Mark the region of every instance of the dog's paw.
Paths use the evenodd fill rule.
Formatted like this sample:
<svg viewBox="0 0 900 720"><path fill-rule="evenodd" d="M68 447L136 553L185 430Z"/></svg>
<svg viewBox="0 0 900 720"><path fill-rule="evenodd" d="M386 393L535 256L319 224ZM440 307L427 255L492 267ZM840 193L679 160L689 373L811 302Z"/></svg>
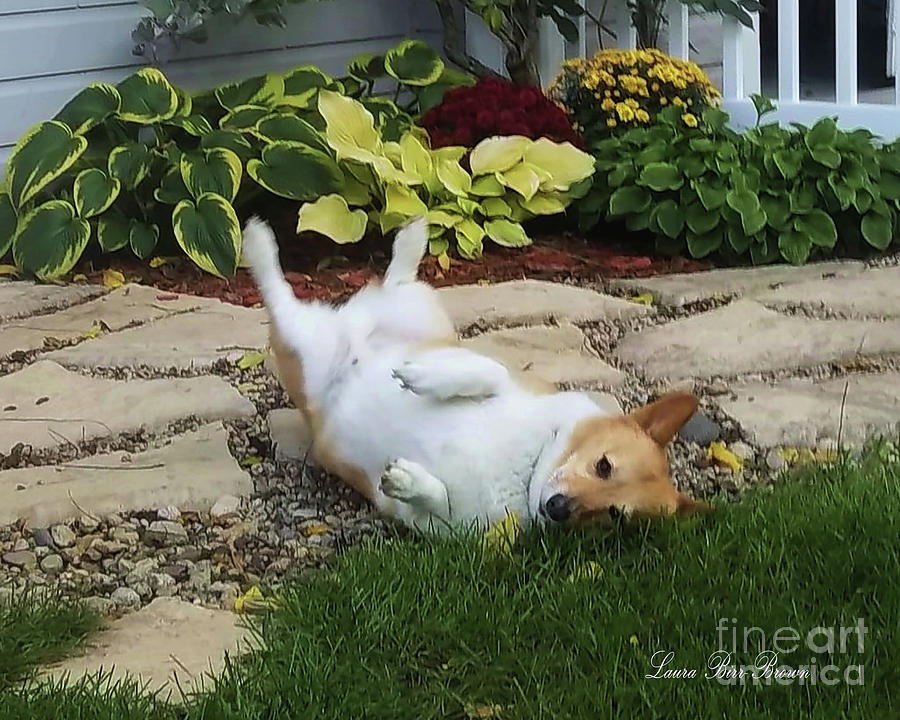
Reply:
<svg viewBox="0 0 900 720"><path fill-rule="evenodd" d="M420 364L410 362L406 362L401 366L392 370L392 375L400 384L403 389L410 391L416 394L423 394L430 389L427 384L427 369Z"/></svg>
<svg viewBox="0 0 900 720"><path fill-rule="evenodd" d="M382 473L380 480L380 491L388 497L406 502L416 499L420 494L415 469L412 463L402 459L397 459L388 463Z"/></svg>

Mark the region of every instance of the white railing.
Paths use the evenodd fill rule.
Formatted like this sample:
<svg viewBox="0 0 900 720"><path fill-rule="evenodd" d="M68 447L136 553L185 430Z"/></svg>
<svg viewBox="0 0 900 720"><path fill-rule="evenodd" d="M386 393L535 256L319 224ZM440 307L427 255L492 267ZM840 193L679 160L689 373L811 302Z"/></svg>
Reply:
<svg viewBox="0 0 900 720"><path fill-rule="evenodd" d="M836 116L840 125L848 129L864 127L890 141L900 136L900 0L889 0L888 56L895 84L893 104L879 104L860 101L857 84L858 62L857 0L835 0L835 102L826 102L800 99L800 18L799 0L780 0L777 5L777 46L778 58L777 111L766 119L809 124L824 116ZM731 17L722 19L722 80L723 108L730 113L734 127L744 127L755 124L756 112L749 98L760 91L760 52L758 18L754 17L755 30L750 30ZM581 36L575 44L564 41L550 21L544 21L541 31L540 66L542 80L546 85L554 77L562 59L591 55L598 47L595 28L582 17L577 20ZM667 40L665 50L675 57L690 59L690 26L687 6L677 0L669 0L667 7ZM616 34L615 47L635 48L636 38L626 13L620 12L610 23ZM592 10L604 6L603 0L584 0Z"/></svg>

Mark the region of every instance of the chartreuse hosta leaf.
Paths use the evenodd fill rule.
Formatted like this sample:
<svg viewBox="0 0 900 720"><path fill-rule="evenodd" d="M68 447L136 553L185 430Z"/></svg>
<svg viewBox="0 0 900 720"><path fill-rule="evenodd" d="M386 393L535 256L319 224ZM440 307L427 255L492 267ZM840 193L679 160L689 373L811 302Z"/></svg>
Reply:
<svg viewBox="0 0 900 720"><path fill-rule="evenodd" d="M499 182L518 193L524 200L530 200L537 192L541 184L541 177L532 166L524 162L521 162L504 172L497 173L496 176Z"/></svg>
<svg viewBox="0 0 900 720"><path fill-rule="evenodd" d="M495 175L488 175L474 178L471 189L473 195L484 197L502 197L507 194L507 189L500 182Z"/></svg>
<svg viewBox="0 0 900 720"><path fill-rule="evenodd" d="M285 83L283 78L277 75L269 74L250 78L246 80L223 85L215 90L215 95L222 107L228 110L233 111L242 106L253 105L271 108L279 104L284 96L285 92Z"/></svg>
<svg viewBox="0 0 900 720"><path fill-rule="evenodd" d="M464 218L454 226L458 250L461 256L468 259L473 259L481 255L483 248L484 229L476 222L469 218Z"/></svg>
<svg viewBox="0 0 900 720"><path fill-rule="evenodd" d="M197 198L206 193L214 193L222 196L230 201L234 200L240 186L242 174L242 163L236 154L225 148L216 148L199 152L186 153L181 157L180 172L185 185L192 195Z"/></svg>
<svg viewBox="0 0 900 720"><path fill-rule="evenodd" d="M282 141L303 143L321 151L330 153L331 150L320 134L310 123L295 115L287 113L278 113L263 117L257 124L253 134L267 143Z"/></svg>
<svg viewBox="0 0 900 720"><path fill-rule="evenodd" d="M429 226L436 226L444 228L449 228L454 226L462 220L464 216L442 209L431 209L426 214L426 219Z"/></svg>
<svg viewBox="0 0 900 720"><path fill-rule="evenodd" d="M13 256L16 265L23 270L33 274L42 280L54 279L70 271L82 254L90 238L90 226L87 221L76 216L75 209L72 205L62 200L51 200L32 210L20 220L13 242Z"/></svg>
<svg viewBox="0 0 900 720"><path fill-rule="evenodd" d="M110 177L104 170L97 168L90 168L82 171L76 178L74 182L73 192L76 211L80 217L89 218L102 213L109 208L118 196L122 185L118 179Z"/></svg>
<svg viewBox="0 0 900 720"><path fill-rule="evenodd" d="M124 80L116 88L119 94L121 101L117 116L123 120L143 124L152 124L172 118L177 112L179 105L179 99L175 89L158 69L146 66Z"/></svg>
<svg viewBox="0 0 900 720"><path fill-rule="evenodd" d="M459 162L449 158L437 160L436 169L436 173L438 179L445 189L458 196L465 197L470 193L472 185L472 178L461 166Z"/></svg>
<svg viewBox="0 0 900 720"><path fill-rule="evenodd" d="M427 212L427 208L425 204L419 197L414 190L402 185L392 184L387 187L385 194L385 201L384 212L388 214L392 214L410 218L423 215Z"/></svg>
<svg viewBox="0 0 900 720"><path fill-rule="evenodd" d="M384 61L384 66L387 73L399 81L408 85L419 86L429 85L439 79L444 69L444 63L429 45L419 40L405 40L387 52Z"/></svg>
<svg viewBox="0 0 900 720"><path fill-rule="evenodd" d="M97 229L97 239L104 252L109 253L119 250L129 244L131 225L131 221L120 211L113 209L103 214L99 219Z"/></svg>
<svg viewBox="0 0 900 720"><path fill-rule="evenodd" d="M336 194L322 196L314 202L304 204L299 210L297 232L312 231L326 236L339 244L354 243L359 241L364 236L368 222L367 213L362 209L351 210L343 196Z"/></svg>
<svg viewBox="0 0 900 720"><path fill-rule="evenodd" d="M132 221L129 231L128 240L132 250L137 257L143 260L149 257L156 247L159 236L159 227L155 224L144 223L137 221Z"/></svg>
<svg viewBox="0 0 900 720"><path fill-rule="evenodd" d="M569 204L569 199L564 194L557 192L538 192L531 199L521 201L521 206L527 211L536 215L550 215L563 212ZM488 198L488 200L499 200L499 198Z"/></svg>
<svg viewBox="0 0 900 720"><path fill-rule="evenodd" d="M339 159L352 159L368 164L372 163L374 158L381 157L381 139L376 129L373 116L362 104L332 91L321 91L319 95L318 108L326 124L325 136L328 143L335 151Z"/></svg>
<svg viewBox="0 0 900 720"><path fill-rule="evenodd" d="M210 192L195 200L184 200L175 207L172 218L174 234L179 244L188 256L202 269L217 276L226 277L234 274L240 257L241 241L241 231L238 219L232 206L224 197Z"/></svg>
<svg viewBox="0 0 900 720"><path fill-rule="evenodd" d="M283 76L283 94L279 101L280 104L298 108L306 108L310 106L316 94L320 89L328 87L333 83L333 79L318 68L311 65L296 67Z"/></svg>
<svg viewBox="0 0 900 720"><path fill-rule="evenodd" d="M400 150L400 163L404 173L420 178L430 192L436 194L442 187L436 173L431 153L412 133L406 133L399 142Z"/></svg>
<svg viewBox="0 0 900 720"><path fill-rule="evenodd" d="M543 177L540 189L546 191L550 190L565 191L575 184L592 176L596 162L593 156L580 150L568 142L557 143L545 138L540 138L529 145L524 152L523 161Z"/></svg>
<svg viewBox="0 0 900 720"><path fill-rule="evenodd" d="M247 165L247 173L260 185L279 196L302 201L312 201L323 195L339 192L343 184L343 173L333 159L324 153L299 143L277 142L263 148L260 160L251 160Z"/></svg>
<svg viewBox="0 0 900 720"><path fill-rule="evenodd" d="M488 138L478 143L470 154L469 162L472 173L475 176L491 174L508 170L519 163L523 158L526 149L533 144L532 140L523 136L505 136Z"/></svg>
<svg viewBox="0 0 900 720"><path fill-rule="evenodd" d="M14 206L20 208L35 196L52 181L66 171L84 152L89 142L83 136L74 136L70 128L60 121L47 121L34 126L17 142L7 163L7 189Z"/></svg>
<svg viewBox="0 0 900 720"><path fill-rule="evenodd" d="M513 217L513 210L509 203L501 198L495 197L490 197L482 200L481 205L485 215L491 218L503 217L509 219Z"/></svg>
<svg viewBox="0 0 900 720"><path fill-rule="evenodd" d="M124 189L133 190L146 178L151 168L152 158L150 148L140 143L130 142L112 149L108 159L108 175L120 181Z"/></svg>
<svg viewBox="0 0 900 720"><path fill-rule="evenodd" d="M483 227L488 236L496 243L505 247L522 247L531 244L531 241L520 224L504 219L488 220Z"/></svg>
<svg viewBox="0 0 900 720"><path fill-rule="evenodd" d="M0 193L0 260L4 257L12 245L14 235L16 231L18 220L17 214L10 198L9 193Z"/></svg>
<svg viewBox="0 0 900 720"><path fill-rule="evenodd" d="M121 100L118 90L112 85L107 83L94 83L89 85L71 99L61 110L54 119L64 123L77 135L83 134L104 121L110 116L119 112Z"/></svg>

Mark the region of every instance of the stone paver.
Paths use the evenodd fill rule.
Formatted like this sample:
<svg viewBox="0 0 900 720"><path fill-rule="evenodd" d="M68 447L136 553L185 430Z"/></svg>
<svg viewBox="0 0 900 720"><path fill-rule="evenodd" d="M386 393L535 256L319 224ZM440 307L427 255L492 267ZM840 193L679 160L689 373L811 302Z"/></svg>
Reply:
<svg viewBox="0 0 900 720"><path fill-rule="evenodd" d="M86 675L96 675L100 670L111 671L111 682L129 676L146 685L149 692L162 690L162 697L174 702L181 700L179 685L186 692L206 687L212 676L223 669L226 652L231 658L249 649L253 643L249 631L239 625L240 617L228 611L206 609L172 597L159 597L141 610L118 619L90 640L86 651L83 655L67 659L48 670L46 674L56 679L66 676L70 683Z"/></svg>
<svg viewBox="0 0 900 720"><path fill-rule="evenodd" d="M146 325L106 335L91 341L50 353L45 356L67 365L82 367L151 367L159 370L207 368L218 360L236 360L249 350L263 349L268 341L268 316L263 309L250 309L225 303L217 303L189 313L166 317Z"/></svg>
<svg viewBox="0 0 900 720"><path fill-rule="evenodd" d="M720 297L753 297L757 293L769 291L774 286L780 286L814 280L820 280L824 277L833 278L851 277L865 270L865 264L858 262L843 261L818 263L801 266L780 265L751 268L719 269L695 273L676 274L647 278L612 280L611 287L616 290L635 293L651 292L657 304L678 307L698 301Z"/></svg>
<svg viewBox="0 0 900 720"><path fill-rule="evenodd" d="M849 359L858 356L900 353L900 321L821 320L783 314L748 300L741 300L724 307L689 318L627 334L619 344L616 353L619 360L630 364L651 377L679 378L725 376L813 366L818 364Z"/></svg>
<svg viewBox="0 0 900 720"><path fill-rule="evenodd" d="M820 447L835 446L839 436L844 446L858 445L874 435L896 435L900 422L900 372L869 374L818 382L798 380L783 381L773 386L757 383L732 388L735 398L723 400L721 408L741 424L750 441L761 446Z"/></svg>
<svg viewBox="0 0 900 720"><path fill-rule="evenodd" d="M12 320L0 326L0 358L16 351L28 351L42 348L45 338L51 337L63 341L69 341L82 337L97 323L106 331L116 332L132 325L145 323L173 314L218 303L214 300L160 292L156 289L138 285L126 285L96 299L46 315Z"/></svg>
<svg viewBox="0 0 900 720"><path fill-rule="evenodd" d="M465 329L479 322L489 325L522 325L539 324L552 320L559 322L584 323L629 318L649 313L653 310L640 305L582 288L534 280L521 280L489 285L470 285L444 288L439 291L441 299L457 328Z"/></svg>
<svg viewBox="0 0 900 720"><path fill-rule="evenodd" d="M116 512L155 509L174 506L182 510L208 511L221 495L246 495L252 490L252 482L229 452L227 432L220 422L177 437L164 447L134 454L117 452L89 457L59 466L42 466L0 471L0 526L24 517L32 527L46 527L85 512L100 517Z"/></svg>
<svg viewBox="0 0 900 720"><path fill-rule="evenodd" d="M56 308L62 308L86 301L104 294L107 290L101 286L89 285L71 285L67 286L39 285L25 281L16 281L0 283L0 320L40 314Z"/></svg>
<svg viewBox="0 0 900 720"><path fill-rule="evenodd" d="M571 324L558 327L522 327L488 332L463 341L462 345L499 360L515 371L534 376L549 383L579 385L600 384L610 386L620 385L624 380L624 374L601 360L587 348L586 340L581 330Z"/></svg>
<svg viewBox="0 0 900 720"><path fill-rule="evenodd" d="M872 269L846 277L837 282L832 279L820 279L786 285L778 289L760 293L756 298L759 302L774 306L798 306L816 309L824 308L844 316L900 318L900 267L892 267Z"/></svg>
<svg viewBox="0 0 900 720"><path fill-rule="evenodd" d="M255 415L255 406L226 382L213 376L148 380L120 381L89 377L66 369L51 361L41 360L19 371L0 378L0 453L7 453L19 442L37 449L48 448L136 430L144 426L151 429L160 428L176 420L191 416L207 421Z"/></svg>

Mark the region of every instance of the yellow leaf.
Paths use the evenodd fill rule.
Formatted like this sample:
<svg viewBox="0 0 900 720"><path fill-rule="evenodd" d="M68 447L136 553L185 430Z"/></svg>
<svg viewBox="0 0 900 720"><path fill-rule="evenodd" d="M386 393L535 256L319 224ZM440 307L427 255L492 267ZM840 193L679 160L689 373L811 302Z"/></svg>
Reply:
<svg viewBox="0 0 900 720"><path fill-rule="evenodd" d="M102 283L105 287L112 288L117 288L123 286L125 283L125 277L123 273L117 270L108 268L103 271L102 278Z"/></svg>
<svg viewBox="0 0 900 720"><path fill-rule="evenodd" d="M102 332L102 327L96 321L88 331L82 334L82 338L87 339L94 339L100 336Z"/></svg>
<svg viewBox="0 0 900 720"><path fill-rule="evenodd" d="M87 280L87 277L83 274L78 273L80 274L75 274L72 278L72 282L83 282Z"/></svg>
<svg viewBox="0 0 900 720"><path fill-rule="evenodd" d="M629 638L629 643L634 647L638 647L639 645L639 641L636 635L631 635Z"/></svg>
<svg viewBox="0 0 900 720"><path fill-rule="evenodd" d="M438 263L442 270L447 271L449 270L451 263L450 258L445 251L439 255L437 259Z"/></svg>
<svg viewBox="0 0 900 720"><path fill-rule="evenodd" d="M790 465L804 465L816 463L828 463L835 462L839 457L837 452L833 450L789 447L783 447L778 449L778 453L785 462Z"/></svg>
<svg viewBox="0 0 900 720"><path fill-rule="evenodd" d="M634 303L646 306L653 306L653 297L652 293L643 293L638 295L626 297L627 300Z"/></svg>
<svg viewBox="0 0 900 720"><path fill-rule="evenodd" d="M243 370L254 368L262 364L266 358L266 354L263 352L255 351L251 351L244 354L237 362L238 367Z"/></svg>
<svg viewBox="0 0 900 720"><path fill-rule="evenodd" d="M319 536L327 534L330 532L330 528L327 524L319 522L320 523L311 523L305 526L303 529L304 534L308 537L313 536Z"/></svg>
<svg viewBox="0 0 900 720"><path fill-rule="evenodd" d="M165 257L161 256L156 256L151 258L148 265L152 268L157 268L164 265L172 263L172 258Z"/></svg>
<svg viewBox="0 0 900 720"><path fill-rule="evenodd" d="M236 598L234 604L234 609L236 613L253 613L273 609L277 609L281 604L273 598L266 598L258 586L254 585L246 592L242 595Z"/></svg>
<svg viewBox="0 0 900 720"><path fill-rule="evenodd" d="M732 472L737 472L741 470L743 466L741 459L736 455L725 447L722 443L715 442L710 444L707 453L707 459L711 460L720 465L731 468Z"/></svg>
<svg viewBox="0 0 900 720"><path fill-rule="evenodd" d="M589 580L597 580L601 578L603 574L603 568L597 561L589 561L578 566L567 578L569 582Z"/></svg>
<svg viewBox="0 0 900 720"><path fill-rule="evenodd" d="M249 392L254 390L258 387L255 383L249 382L251 383L244 383L237 385L237 391L244 393Z"/></svg>
<svg viewBox="0 0 900 720"><path fill-rule="evenodd" d="M258 456L254 455L249 455L242 460L240 464L243 467L249 468L257 465L261 463L262 459Z"/></svg>
<svg viewBox="0 0 900 720"><path fill-rule="evenodd" d="M501 704L486 704L468 703L464 706L464 710L469 720L486 720L492 718L499 718L504 708Z"/></svg>
<svg viewBox="0 0 900 720"><path fill-rule="evenodd" d="M496 555L511 556L512 549L518 538L520 531L519 517L517 513L512 513L490 527L482 536L482 548L485 553Z"/></svg>
<svg viewBox="0 0 900 720"><path fill-rule="evenodd" d="M17 276L19 273L18 269L13 265L5 264L0 266L0 276L4 276L13 275Z"/></svg>

